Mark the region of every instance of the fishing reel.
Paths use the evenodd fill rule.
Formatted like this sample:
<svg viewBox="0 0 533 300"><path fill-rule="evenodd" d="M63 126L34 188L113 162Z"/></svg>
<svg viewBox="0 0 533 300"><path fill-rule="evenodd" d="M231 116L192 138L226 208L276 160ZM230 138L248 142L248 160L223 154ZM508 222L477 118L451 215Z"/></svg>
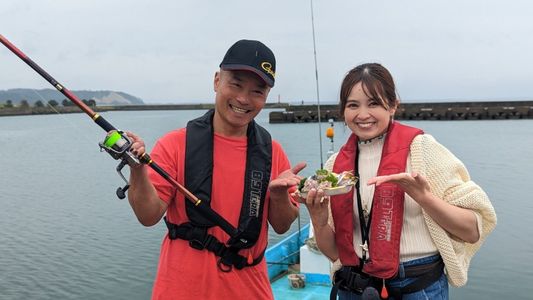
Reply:
<svg viewBox="0 0 533 300"><path fill-rule="evenodd" d="M140 166L141 162L135 155L129 151L132 145L131 139L126 136L123 131L114 131L107 135L104 141L99 143L100 149L101 151L105 151L111 155L115 160L120 160L119 165L115 168L121 178L125 181L126 185L123 187L117 187L116 194L119 199L124 199L126 195L125 194L129 187L130 186L128 181L123 174L122 170L124 166L129 165L132 167Z"/></svg>

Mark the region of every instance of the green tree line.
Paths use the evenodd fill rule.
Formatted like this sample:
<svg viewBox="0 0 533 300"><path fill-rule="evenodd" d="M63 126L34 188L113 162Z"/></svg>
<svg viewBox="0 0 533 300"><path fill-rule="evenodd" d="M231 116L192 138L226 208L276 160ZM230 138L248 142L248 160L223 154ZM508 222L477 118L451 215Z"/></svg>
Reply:
<svg viewBox="0 0 533 300"><path fill-rule="evenodd" d="M25 109L33 107L37 108L48 107L56 107L61 104L57 100L52 99L44 103L40 99L34 103L32 107L27 100L21 100L19 104L14 104L12 100L6 100L5 103L0 103L0 109L7 108L16 108ZM96 101L92 99L88 100L84 99L81 101L89 107L96 107ZM64 99L61 103L62 106L67 107L75 106L74 103L66 99Z"/></svg>

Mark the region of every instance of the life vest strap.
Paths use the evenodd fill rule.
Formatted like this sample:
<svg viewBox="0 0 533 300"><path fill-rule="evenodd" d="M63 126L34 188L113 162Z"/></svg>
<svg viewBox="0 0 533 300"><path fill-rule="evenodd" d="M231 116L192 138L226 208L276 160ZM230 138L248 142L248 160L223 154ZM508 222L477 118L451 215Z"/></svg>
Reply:
<svg viewBox="0 0 533 300"><path fill-rule="evenodd" d="M218 264L219 269L225 272L229 272L234 267L239 270L245 267L255 266L262 261L266 248L262 252L262 253L250 263L247 258L237 253L242 249L234 247L228 247L214 236L207 233L207 227L196 226L189 222L178 225L170 222L164 217L165 223L168 229L168 236L170 240L181 239L189 241L190 248L191 247L198 250L207 250L213 252L216 256L220 257Z"/></svg>
<svg viewBox="0 0 533 300"><path fill-rule="evenodd" d="M411 283L403 287L393 287L389 286L390 281L401 278L398 275L393 278L384 280L391 298L402 300L403 295L413 293L425 289L439 279L443 272L444 268L443 260L440 258L436 261L428 264L404 267L404 278L417 278ZM383 279L372 276L361 271L361 267L349 266L344 266L335 272L332 290L330 294L330 299L337 299L338 290L344 290L358 295L362 295L366 288L370 287L379 290L383 287Z"/></svg>

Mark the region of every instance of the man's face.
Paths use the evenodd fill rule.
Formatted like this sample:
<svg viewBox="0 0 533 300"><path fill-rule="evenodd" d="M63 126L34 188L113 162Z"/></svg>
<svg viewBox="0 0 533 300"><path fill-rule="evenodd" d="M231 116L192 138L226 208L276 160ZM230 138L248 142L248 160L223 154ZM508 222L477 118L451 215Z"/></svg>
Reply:
<svg viewBox="0 0 533 300"><path fill-rule="evenodd" d="M247 126L261 110L264 106L270 89L262 79L254 73L249 71L227 71L221 70L215 74L214 83L214 89L216 93L214 124L214 131L227 136L242 136L246 134Z"/></svg>

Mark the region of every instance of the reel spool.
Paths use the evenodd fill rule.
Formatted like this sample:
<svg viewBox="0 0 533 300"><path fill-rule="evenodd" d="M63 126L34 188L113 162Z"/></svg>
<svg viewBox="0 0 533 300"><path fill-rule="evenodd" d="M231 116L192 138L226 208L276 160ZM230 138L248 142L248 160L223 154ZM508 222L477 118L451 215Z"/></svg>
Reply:
<svg viewBox="0 0 533 300"><path fill-rule="evenodd" d="M126 195L125 194L129 187L129 182L122 173L122 169L127 165L134 167L141 165L141 163L139 159L129 151L132 145L132 141L125 135L123 131L113 131L107 135L103 142L98 143L101 151L105 151L111 155L115 160L120 160L120 162L116 169L117 172L121 178L125 181L126 185L123 187L118 187L116 191L117 197L120 199L124 199Z"/></svg>

